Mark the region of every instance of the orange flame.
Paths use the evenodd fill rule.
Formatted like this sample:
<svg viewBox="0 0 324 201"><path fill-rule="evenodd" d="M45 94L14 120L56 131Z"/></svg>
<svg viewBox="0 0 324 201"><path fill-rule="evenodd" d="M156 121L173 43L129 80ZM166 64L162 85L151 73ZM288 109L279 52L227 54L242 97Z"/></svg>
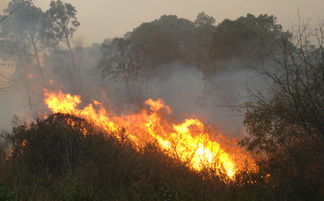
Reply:
<svg viewBox="0 0 324 201"><path fill-rule="evenodd" d="M118 134L121 129L125 130L126 134L135 146L139 148L149 142L155 142L171 157L179 160L188 164L188 166L198 171L204 168L213 168L218 170L222 173L233 179L238 171L243 168L243 162L249 161L250 168L253 169L254 163L252 159L240 148L233 143L226 142L236 149L228 154L224 149L226 143L221 144L212 138L215 134L212 135L205 131L205 125L199 119L186 119L183 123L177 124L171 123L163 116L172 112L169 106L165 105L164 101L160 99L156 100L150 99L144 103L151 109L144 109L138 113L119 116L114 115L112 111L107 111L100 102L94 100L93 102L82 109L76 107L81 104L81 97L77 95L65 94L61 92L55 93L51 93L45 90L45 102L50 110L55 113L71 114L85 119L108 133L113 133L118 138Z"/></svg>

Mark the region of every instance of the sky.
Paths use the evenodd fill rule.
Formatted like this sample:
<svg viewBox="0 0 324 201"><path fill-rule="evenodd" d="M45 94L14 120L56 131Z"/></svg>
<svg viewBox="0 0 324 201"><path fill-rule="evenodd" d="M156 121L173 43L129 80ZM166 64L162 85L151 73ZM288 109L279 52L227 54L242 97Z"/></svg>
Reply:
<svg viewBox="0 0 324 201"><path fill-rule="evenodd" d="M248 13L256 15L263 14L270 14L278 17L278 22L283 25L285 29L291 29L292 25L297 23L298 19L298 9L303 19L311 19L314 23L324 18L324 0L225 0L134 0L64 0L75 6L78 12L78 16L81 23L81 27L76 36L77 39L82 41L87 44L95 42L101 42L106 38L110 38L119 36L123 36L126 32L131 31L136 27L142 23L156 19L165 14L174 14L180 17L186 18L191 20L195 19L198 13L203 11L216 19L216 24L226 18L231 19L235 19ZM48 7L50 0L34 0L35 4L45 9ZM8 0L0 0L0 6L1 10L7 5Z"/></svg>

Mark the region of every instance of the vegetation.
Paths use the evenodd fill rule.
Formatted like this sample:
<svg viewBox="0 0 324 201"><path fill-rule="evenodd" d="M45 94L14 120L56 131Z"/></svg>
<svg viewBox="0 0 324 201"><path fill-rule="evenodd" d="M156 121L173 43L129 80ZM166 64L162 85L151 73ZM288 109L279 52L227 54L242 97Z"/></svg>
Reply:
<svg viewBox="0 0 324 201"><path fill-rule="evenodd" d="M323 63L324 59L323 48L323 27L319 26L314 30L304 27L299 31L294 44L286 41L282 41L281 52L272 57L276 64L276 70L263 68L260 72L273 82L270 97L263 93L255 93L256 101L246 104L247 110L245 117L245 124L250 136L241 142L251 150L264 157L260 162L261 167L271 175L268 185L279 186L285 186L278 193L282 200L323 200L324 156L324 129L323 131L324 119L323 113L324 105L324 72ZM314 36L318 40L312 45L310 36Z"/></svg>
<svg viewBox="0 0 324 201"><path fill-rule="evenodd" d="M224 59L233 59L241 56L246 61L254 61L257 54L260 59L266 57L266 50L273 49L278 45L283 38L289 39L290 33L282 31L281 25L277 24L275 16L261 15L257 17L250 14L232 21L227 19L216 26L214 18L203 13L199 13L196 20L194 22L173 15L163 16L159 19L148 23L144 23L129 33L123 38L117 38L112 40L108 40L103 43L102 50L103 54L99 66L105 73L126 74L134 69L138 70L142 67L144 72L150 68L150 73L158 72L162 64L166 64L177 61L197 65L207 76L216 72L225 67L216 61L224 61ZM137 58L136 62L131 58Z"/></svg>
<svg viewBox="0 0 324 201"><path fill-rule="evenodd" d="M241 17L235 20L226 20L216 25L214 18L202 12L198 14L197 19L192 21L178 17L174 15L165 15L154 21L142 24L131 32L127 33L124 38L117 38L104 41L101 47L101 51L102 55L98 63L98 67L103 77L112 77L125 83L126 95L131 102L142 103L145 96L145 87L148 80L153 79L159 76L167 65L176 62L188 66L194 66L198 71L203 73L206 82L206 86L213 85L212 80L214 76L228 68L230 62L235 62L239 63L235 67L236 70L240 68L247 69L267 59L270 51L276 52L280 47L281 40L289 41L291 37L291 33L283 31L281 25L278 24L274 16L264 15L256 16L249 14L245 17Z"/></svg>
<svg viewBox="0 0 324 201"><path fill-rule="evenodd" d="M110 135L106 135L83 120L72 116L56 114L28 126L23 124L17 125L12 132L5 135L7 146L11 152L2 155L0 170L1 168L0 180L8 186L1 192L0 197L10 196L14 199L21 200L159 200L163 201L172 200L259 200L257 195L269 190L247 181L252 181L252 176L240 175L241 180L230 182L225 182L223 176L216 176L207 171L198 173L188 169L178 161L169 158L153 144L149 144L141 150L135 150L126 138L118 141ZM73 126L68 124L67 120L76 122ZM83 129L87 129L87 135L83 135ZM253 192L259 187L261 191Z"/></svg>
<svg viewBox="0 0 324 201"><path fill-rule="evenodd" d="M297 201L324 201L324 50L324 30L322 25L314 29L299 25L296 33L285 32L274 16L268 15L255 16L250 14L235 20L225 20L217 24L214 18L204 13L199 13L196 20L192 21L172 15L166 15L154 21L144 23L121 38L107 39L100 45L96 44L88 48L83 48L81 44L75 44L72 39L80 24L77 17L77 11L72 5L58 0L52 1L48 10L44 11L33 4L32 0L12 0L4 11L4 16L0 16L0 60L15 68L15 74L9 78L0 73L0 77L8 81L9 86L0 86L1 91L9 89L12 83L20 83L27 95L29 111L36 116L36 110L43 88L62 88L51 84L52 78L63 84L67 91L82 93L82 89L88 87L84 84L82 74L89 70L91 74L98 74L102 79L102 88L105 89L104 80L109 77L121 80L127 89L127 98L133 102L143 102L145 81L156 77L162 72L165 65L176 62L195 68L204 75L206 83L212 84L211 78L228 67L228 62L238 61L239 67L249 69L256 66L255 70L270 81L270 91L265 92L253 91L253 99L242 106L246 111L244 122L249 135L240 143L254 154L259 166L258 173L240 173L235 180L225 182L222 176L212 174L210 170L195 172L186 168L184 164L169 158L153 144L148 145L141 150L136 150L127 139L117 140L79 118L57 114L28 125L17 122L11 133L5 133L0 155L0 200L14 201L19 200L64 200L68 201L103 200L157 200L161 201L176 200L196 200ZM66 124L68 119L77 123L73 126ZM84 63L89 64L90 70L83 68ZM83 129L87 129L88 135L83 135ZM87 63L90 57L94 60L91 64ZM35 81L31 78L36 75Z"/></svg>
<svg viewBox="0 0 324 201"><path fill-rule="evenodd" d="M280 162L276 157L263 163L268 165L261 165L258 173L239 173L233 181L225 180L223 176L213 174L212 170L206 170L199 172L189 170L185 164L168 157L155 144L150 144L137 151L131 144L126 137L118 140L110 135L105 134L80 118L67 115L55 114L44 120L40 120L28 126L18 122L11 133L5 133L5 143L1 146L2 150L0 168L0 180L2 184L0 190L0 197L4 200L119 200L159 200L163 201L172 200L222 200L226 201L233 200L259 201L291 200L322 200L322 188L319 183L312 183L314 178L302 177L306 183L301 183L297 180L292 181L298 183L284 183L292 180L291 175L297 173L294 169L302 166L312 160L306 161L299 165L287 155ZM293 187L308 187L301 191ZM87 129L87 135L84 135L83 129ZM305 176L310 176L315 172L310 172ZM66 122L75 122L72 126ZM316 182L320 182L320 178L316 178ZM289 165L290 169L284 169ZM302 179L298 177L294 179Z"/></svg>
<svg viewBox="0 0 324 201"><path fill-rule="evenodd" d="M30 0L14 0L9 2L8 6L4 11L4 19L0 25L0 60L3 61L10 67L15 66L15 75L11 79L5 78L10 83L5 88L0 86L0 90L8 90L13 85L20 84L25 88L25 92L27 96L30 113L34 115L37 109L34 103L38 101L33 96L34 93L38 93L45 87L49 87L49 76L45 67L46 61L50 57L56 55L57 52L64 52L65 59L68 67L65 71L71 83L71 89L77 91L80 87L80 70L77 65L71 43L71 39L80 24L76 16L76 10L71 4L60 1L52 1L48 10L44 12ZM34 87L35 83L30 80L31 74L39 88ZM69 50L64 50L63 45L67 46Z"/></svg>

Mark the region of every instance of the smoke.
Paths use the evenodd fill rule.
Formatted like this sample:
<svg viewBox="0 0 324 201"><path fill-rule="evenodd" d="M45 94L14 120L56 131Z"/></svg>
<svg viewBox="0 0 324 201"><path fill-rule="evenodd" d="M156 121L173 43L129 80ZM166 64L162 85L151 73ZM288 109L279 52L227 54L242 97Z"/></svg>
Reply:
<svg viewBox="0 0 324 201"><path fill-rule="evenodd" d="M238 63L230 61L225 69L206 79L202 72L198 70L195 66L186 66L180 63L174 63L160 67L164 69L159 76L149 81L148 97L163 98L167 104L173 108L175 114L180 119L191 117L197 117L218 127L220 131L229 136L240 136L244 134L243 113L235 108L253 97L250 96L249 89L252 87L260 89L265 88L264 81L256 72L248 68L240 67Z"/></svg>
<svg viewBox="0 0 324 201"><path fill-rule="evenodd" d="M125 81L121 79L116 79L109 76L104 78L97 67L100 56L100 48L98 45L91 48L79 48L76 56L78 64L81 69L81 77L82 86L78 94L80 94L85 105L93 100L98 100L111 109L119 113L124 113L137 110L138 106L130 96L140 95L140 102L144 103L145 99L152 98L156 99L161 98L172 108L173 112L172 116L180 121L186 118L197 118L214 125L224 134L228 136L244 136L243 113L237 110L235 106L242 104L250 99L249 88L255 88L262 89L266 88L266 82L254 70L244 67L241 61L234 59L222 62L224 67L214 75L206 77L197 66L187 65L180 62L176 62L160 66L162 70L149 79L146 78L133 84L127 91ZM24 85L22 82L12 90L6 93L0 93L1 115L1 129L10 129L10 120L15 114L21 118L29 121L36 117L31 114ZM68 93L74 93L73 89L77 88L66 73L68 62L58 63L58 60L63 61L66 55L59 53L53 53L45 62L46 76L47 80L52 80L48 90L56 91L61 90ZM43 91L39 84L39 78L36 71L30 71L34 78L29 78L30 88L33 89L32 94L32 103L37 115L49 113L43 102Z"/></svg>
<svg viewBox="0 0 324 201"><path fill-rule="evenodd" d="M170 106L173 111L172 117L182 121L187 118L198 118L217 127L222 133L228 136L241 136L245 134L243 122L244 116L243 111L237 110L238 106L252 99L249 90L264 90L267 86L265 80L256 71L242 66L241 62L234 60L224 62L225 69L208 78L200 71L198 67L177 62L160 66L161 71L149 79L146 78L143 82L133 83L130 91L125 89L125 82L122 80L116 80L110 77L105 79L106 89L106 94L109 98L110 107L120 112L127 112L138 109L138 104L128 101L132 98L129 93L136 91L140 91L139 96L142 103L149 98L157 99L160 98L164 100L166 104Z"/></svg>
<svg viewBox="0 0 324 201"><path fill-rule="evenodd" d="M248 87L250 82L254 86L261 86L262 81L255 72L243 66L243 62L237 59L232 59L221 62L220 70L212 75L207 76L202 72L200 67L177 62L163 65L158 67L159 71L150 77L146 77L144 72L136 79L129 82L124 79L116 79L110 76L104 77L97 65L101 57L100 45L84 48L81 41L75 41L72 59L71 52L61 48L51 48L42 52L43 56L41 68L44 70L45 86L42 82L38 71L40 67L32 62L23 66L29 70L16 68L12 77L17 81L14 87L5 93L0 93L1 115L0 129L10 129L10 120L15 115L25 120L29 121L49 112L43 102L43 88L54 91L62 90L66 93L79 94L83 99L84 105L95 99L101 102L106 106L120 113L135 111L142 107L146 98L162 98L174 111L173 116L180 120L187 118L198 118L215 125L226 135L237 136L244 134L243 115L233 108L249 99ZM151 70L148 68L142 68L147 71ZM72 67L78 69L73 71Z"/></svg>
<svg viewBox="0 0 324 201"><path fill-rule="evenodd" d="M7 90L0 90L0 129L7 130L11 129L12 123L11 125L11 121L14 116L20 117L22 119L30 122L32 117L30 109L28 106L28 100L26 94L25 87L25 83L23 82L21 69L17 69L14 67L8 67L4 65L0 67L0 72L7 78L1 77L0 82L0 86L8 86ZM6 79L10 77L10 80Z"/></svg>
<svg viewBox="0 0 324 201"><path fill-rule="evenodd" d="M25 98L21 93L17 93L15 89L13 91L2 93L0 93L0 114L1 112L0 119L0 128L4 130L8 130L11 129L11 121L10 121L14 116L25 117L25 118L28 116L27 111L26 103L24 102Z"/></svg>

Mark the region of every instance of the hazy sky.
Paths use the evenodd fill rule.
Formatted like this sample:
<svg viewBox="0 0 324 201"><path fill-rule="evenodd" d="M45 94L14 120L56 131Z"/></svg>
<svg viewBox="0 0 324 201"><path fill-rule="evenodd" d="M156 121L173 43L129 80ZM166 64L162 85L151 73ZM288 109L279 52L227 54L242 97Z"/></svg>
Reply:
<svg viewBox="0 0 324 201"><path fill-rule="evenodd" d="M65 0L71 3L77 8L79 19L81 23L81 27L77 37L87 43L100 42L105 38L121 36L126 32L131 30L143 22L150 21L159 17L164 14L175 14L181 17L193 20L199 12L203 11L215 17L217 23L226 18L235 19L240 16L250 13L257 15L262 14L272 14L278 17L278 21L287 29L291 28L292 24L296 23L299 9L302 17L306 19L311 18L315 22L324 18L324 0ZM36 4L44 8L48 6L50 0L33 0ZM7 4L8 0L0 0L0 8Z"/></svg>

